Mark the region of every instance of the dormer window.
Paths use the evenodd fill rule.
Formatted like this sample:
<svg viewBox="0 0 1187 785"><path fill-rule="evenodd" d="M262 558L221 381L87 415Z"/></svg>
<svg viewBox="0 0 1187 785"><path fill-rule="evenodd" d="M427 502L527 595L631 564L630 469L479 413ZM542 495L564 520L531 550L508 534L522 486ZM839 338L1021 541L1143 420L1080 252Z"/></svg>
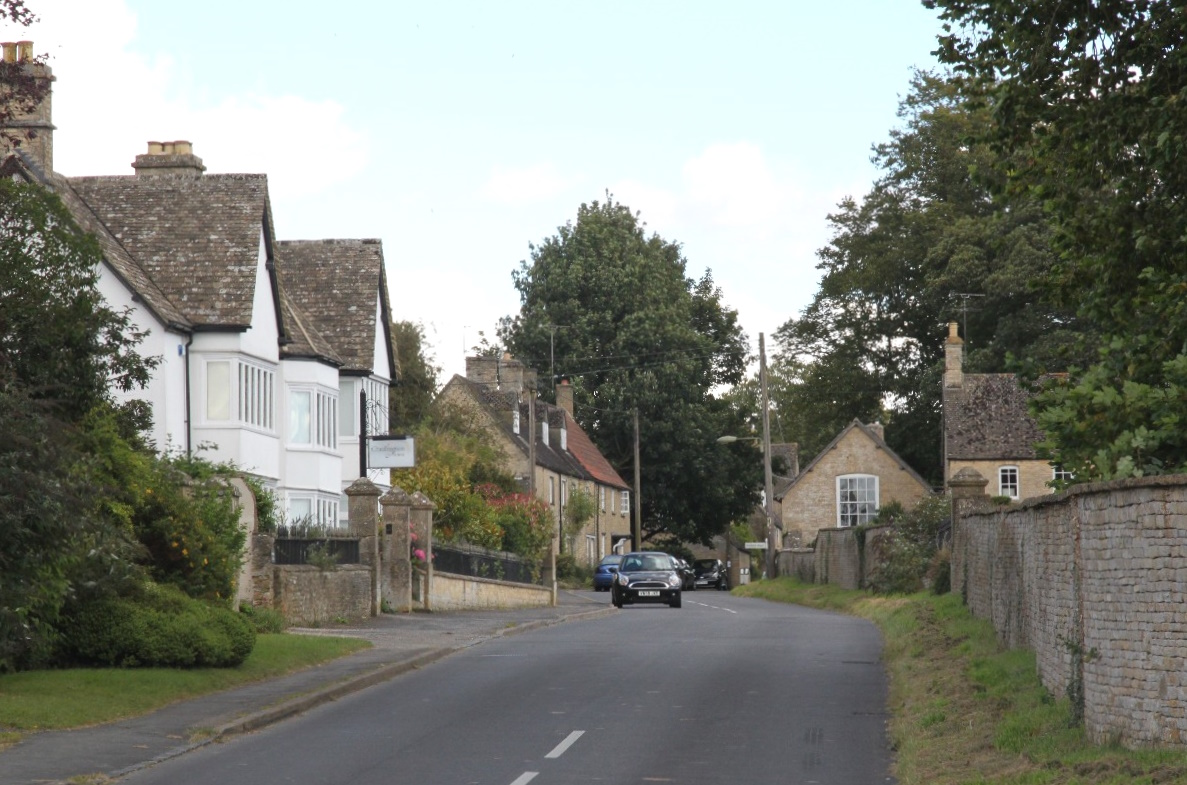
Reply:
<svg viewBox="0 0 1187 785"><path fill-rule="evenodd" d="M549 446L549 424L545 421L541 423L541 438L542 442L545 447Z"/></svg>
<svg viewBox="0 0 1187 785"><path fill-rule="evenodd" d="M563 426L560 429L560 446L562 451L567 451L567 428Z"/></svg>
<svg viewBox="0 0 1187 785"><path fill-rule="evenodd" d="M513 412L513 420L512 425L513 431L516 435L520 434L520 413L517 407Z"/></svg>

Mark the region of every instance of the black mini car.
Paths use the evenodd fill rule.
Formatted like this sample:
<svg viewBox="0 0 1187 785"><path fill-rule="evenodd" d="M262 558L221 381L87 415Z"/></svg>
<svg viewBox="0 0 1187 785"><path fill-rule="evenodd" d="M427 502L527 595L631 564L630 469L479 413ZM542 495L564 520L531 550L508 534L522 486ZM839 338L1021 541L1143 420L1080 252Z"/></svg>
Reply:
<svg viewBox="0 0 1187 785"><path fill-rule="evenodd" d="M713 587L719 590L730 590L728 570L724 564L718 559L697 559L692 566L695 574L695 582L697 587Z"/></svg>
<svg viewBox="0 0 1187 785"><path fill-rule="evenodd" d="M612 604L620 609L626 604L651 602L656 603L665 603L674 608L681 608L682 580L672 556L661 552L633 552L625 555L612 584Z"/></svg>

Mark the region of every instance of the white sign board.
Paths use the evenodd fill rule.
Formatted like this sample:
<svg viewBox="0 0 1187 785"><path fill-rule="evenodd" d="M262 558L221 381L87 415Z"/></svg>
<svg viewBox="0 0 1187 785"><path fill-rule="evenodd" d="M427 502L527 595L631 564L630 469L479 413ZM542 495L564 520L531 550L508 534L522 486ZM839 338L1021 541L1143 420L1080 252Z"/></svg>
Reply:
<svg viewBox="0 0 1187 785"><path fill-rule="evenodd" d="M372 436L367 438L369 443L368 460L369 468L415 468L415 458L414 439L409 436Z"/></svg>
<svg viewBox="0 0 1187 785"><path fill-rule="evenodd" d="M764 541L760 541L756 542L745 542L745 549L750 550L766 550L768 547L768 543Z"/></svg>

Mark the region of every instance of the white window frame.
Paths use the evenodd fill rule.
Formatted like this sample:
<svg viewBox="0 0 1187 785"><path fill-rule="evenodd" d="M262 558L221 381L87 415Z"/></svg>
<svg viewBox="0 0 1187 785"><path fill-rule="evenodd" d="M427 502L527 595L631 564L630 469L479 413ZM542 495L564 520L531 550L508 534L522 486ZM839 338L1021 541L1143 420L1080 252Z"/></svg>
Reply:
<svg viewBox="0 0 1187 785"><path fill-rule="evenodd" d="M619 491L620 499L620 515L629 516L630 512L630 491L621 490Z"/></svg>
<svg viewBox="0 0 1187 785"><path fill-rule="evenodd" d="M855 473L837 476L836 481L836 519L838 528L849 528L862 525L873 520L877 515L880 504L880 478L876 475ZM868 492L872 491L872 498Z"/></svg>
<svg viewBox="0 0 1187 785"><path fill-rule="evenodd" d="M1016 499L1020 499L1020 473L1018 465L1003 465L998 468L998 495ZM1012 475L1012 483L1008 479L1008 475ZM1012 486L1013 492L1009 492Z"/></svg>
<svg viewBox="0 0 1187 785"><path fill-rule="evenodd" d="M287 493L287 518L290 522L294 522L308 515L310 522L316 525L332 528L339 528L342 523L339 519L341 504L340 497L314 492L306 492L296 491ZM300 507L303 512L297 513L294 507Z"/></svg>
<svg viewBox="0 0 1187 785"><path fill-rule="evenodd" d="M555 505L556 501L555 490L555 478L551 476L548 478L549 482L549 504Z"/></svg>
<svg viewBox="0 0 1187 785"><path fill-rule="evenodd" d="M359 380L355 378L344 378L339 380L339 438L353 438L358 436L359 424L358 410L359 388Z"/></svg>
<svg viewBox="0 0 1187 785"><path fill-rule="evenodd" d="M205 416L205 421L211 423L235 423L251 429L272 434L276 432L276 372L274 368L237 357L224 357L205 359L205 405L202 410Z"/></svg>
<svg viewBox="0 0 1187 785"><path fill-rule="evenodd" d="M606 488L603 486L599 486L599 506L601 511L604 512L606 511Z"/></svg>
<svg viewBox="0 0 1187 785"><path fill-rule="evenodd" d="M1074 480L1074 473L1064 468L1060 465L1052 464L1052 481L1058 481L1069 482Z"/></svg>
<svg viewBox="0 0 1187 785"><path fill-rule="evenodd" d="M333 451L337 451L339 418L337 394L315 387L293 386L288 389L289 410L288 415L288 441L291 446ZM307 423L298 422L297 418L301 408L296 403L298 397L308 400Z"/></svg>

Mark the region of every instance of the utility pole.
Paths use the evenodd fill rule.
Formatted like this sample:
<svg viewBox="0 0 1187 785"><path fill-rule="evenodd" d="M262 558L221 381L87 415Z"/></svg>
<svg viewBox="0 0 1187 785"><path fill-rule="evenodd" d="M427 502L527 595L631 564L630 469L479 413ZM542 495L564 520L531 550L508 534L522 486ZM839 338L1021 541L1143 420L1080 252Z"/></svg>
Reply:
<svg viewBox="0 0 1187 785"><path fill-rule="evenodd" d="M632 550L639 550L641 546L641 482L640 459L640 447L638 409L633 409L634 435L634 510L632 538Z"/></svg>
<svg viewBox="0 0 1187 785"><path fill-rule="evenodd" d="M761 401L762 405L762 441L764 476L764 511L766 520L767 538L766 572L768 578L775 578L776 553L780 540L776 533L773 510L773 483L771 463L771 454L768 387L764 335L759 333ZM779 530L783 529L780 521Z"/></svg>

